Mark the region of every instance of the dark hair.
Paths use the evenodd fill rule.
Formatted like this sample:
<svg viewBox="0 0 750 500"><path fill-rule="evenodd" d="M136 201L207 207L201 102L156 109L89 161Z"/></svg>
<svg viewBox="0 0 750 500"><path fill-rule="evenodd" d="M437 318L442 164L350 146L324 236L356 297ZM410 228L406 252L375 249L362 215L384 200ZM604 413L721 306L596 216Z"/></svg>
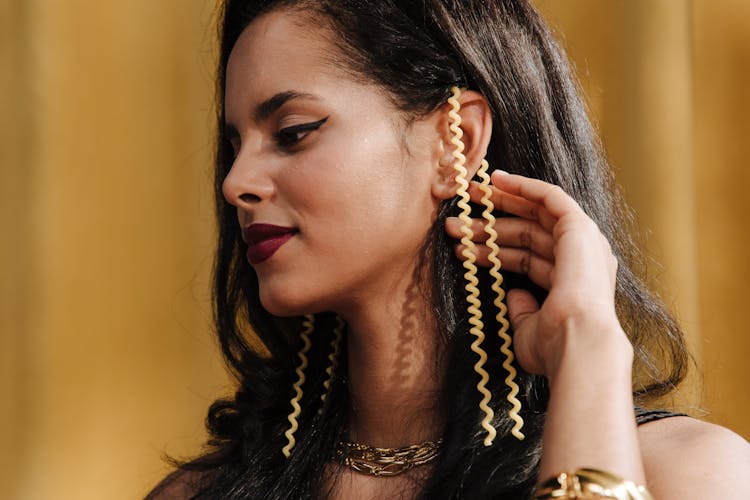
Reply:
<svg viewBox="0 0 750 500"><path fill-rule="evenodd" d="M259 303L257 277L246 259L234 208L225 201L220 187L232 164L232 149L224 135L224 77L230 52L241 32L258 16L273 9L287 8L326 20L337 47L332 55L356 76L378 84L407 119L427 115L445 103L453 84L483 93L492 109L494 128L487 155L490 165L558 185L579 202L608 238L619 261L616 297L617 313L635 348L634 395L641 405L670 391L684 376L688 360L679 326L634 272L641 269L642 257L625 229L632 221L617 191L565 57L537 11L525 0L409 0L405 1L329 0L227 0L224 6L218 81L218 137L215 189L219 234L214 273L215 322L223 354L240 386L234 398L218 400L210 408L207 420L211 452L180 467L205 471L195 498L308 498L322 495L325 459L333 456L336 443L341 437L348 394L339 376L321 414L319 410L320 392L305 390L295 450L287 461L282 455L301 327L299 318L274 318ZM456 212L454 199L443 204L424 252L430 260L432 304L442 337L449 347L447 384L441 397L449 413L443 448L430 477L415 487L424 498L529 498L536 478L548 392L545 379L518 371L527 440L519 442L509 434L511 426L503 398L507 390L500 376L490 378L498 437L492 447L483 447L473 357L469 350L468 321L462 290L461 265L453 255L452 242L443 232L445 217ZM319 314L305 387L321 387L333 323L333 314ZM542 299L544 293L522 277L508 274L506 286L530 288ZM499 340L488 335L487 352L499 352ZM503 373L498 359L489 360L489 373Z"/></svg>

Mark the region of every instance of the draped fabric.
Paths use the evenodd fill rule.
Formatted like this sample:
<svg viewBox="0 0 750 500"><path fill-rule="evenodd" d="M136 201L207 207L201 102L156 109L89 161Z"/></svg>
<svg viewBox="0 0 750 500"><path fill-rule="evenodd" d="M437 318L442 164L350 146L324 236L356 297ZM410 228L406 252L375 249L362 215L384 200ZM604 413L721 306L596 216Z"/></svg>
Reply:
<svg viewBox="0 0 750 500"><path fill-rule="evenodd" d="M98 2L79 0L0 0L0 391L0 497L18 499L58 498L111 499L140 497L164 472L163 451L180 457L200 450L204 413L212 399L231 390L211 336L208 274L212 255L211 149L215 4L209 0ZM653 266L653 280L683 321L703 375L703 384L694 376L677 401L683 406L700 405L696 412L750 437L750 395L743 383L750 375L750 341L744 316L750 270L748 259L750 184L746 155L750 126L750 4L744 0L539 0L539 6L560 34L574 62L613 166L645 232L644 245L663 266Z"/></svg>

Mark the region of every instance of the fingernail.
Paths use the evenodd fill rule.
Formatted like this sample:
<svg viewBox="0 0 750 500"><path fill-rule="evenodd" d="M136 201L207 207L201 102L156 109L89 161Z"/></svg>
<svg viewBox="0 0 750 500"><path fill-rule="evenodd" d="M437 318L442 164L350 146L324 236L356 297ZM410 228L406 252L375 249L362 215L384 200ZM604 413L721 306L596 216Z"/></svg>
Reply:
<svg viewBox="0 0 750 500"><path fill-rule="evenodd" d="M494 173L498 173L502 175L507 175L510 173L506 171L501 169L497 169L492 172Z"/></svg>

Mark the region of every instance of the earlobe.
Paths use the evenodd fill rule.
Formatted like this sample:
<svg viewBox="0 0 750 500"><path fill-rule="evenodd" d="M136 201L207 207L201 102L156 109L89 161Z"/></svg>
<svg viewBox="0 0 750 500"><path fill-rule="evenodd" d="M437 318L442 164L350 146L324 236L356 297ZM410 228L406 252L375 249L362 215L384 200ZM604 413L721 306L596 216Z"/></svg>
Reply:
<svg viewBox="0 0 750 500"><path fill-rule="evenodd" d="M456 180L456 171L453 165L456 160L451 152L455 149L451 144L449 149L444 141L440 144L441 152L432 186L432 193L435 198L442 200L450 199L456 195L459 186Z"/></svg>
<svg viewBox="0 0 750 500"><path fill-rule="evenodd" d="M483 95L475 91L464 91L456 99L458 106L457 112L460 116L460 133L459 142L464 145L461 153L466 159L464 164L467 170L467 176L470 180L478 170L485 155L490 141L492 130L492 120L490 107ZM457 147L454 141L456 134L450 128L449 112L454 108L451 104L447 104L439 110L441 123L440 127L442 135L438 163L432 187L432 193L435 198L443 200L451 198L457 194L458 185L455 180L456 171L453 166L456 160L454 153Z"/></svg>

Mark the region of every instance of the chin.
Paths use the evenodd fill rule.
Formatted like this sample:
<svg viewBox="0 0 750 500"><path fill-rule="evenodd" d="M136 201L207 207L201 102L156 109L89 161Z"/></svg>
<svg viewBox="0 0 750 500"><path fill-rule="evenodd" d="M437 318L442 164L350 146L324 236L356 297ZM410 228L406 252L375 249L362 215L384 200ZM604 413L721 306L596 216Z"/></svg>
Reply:
<svg viewBox="0 0 750 500"><path fill-rule="evenodd" d="M315 303L296 296L292 293L281 291L264 291L261 287L260 294L260 301L263 307L271 314L278 317L292 317L315 313L324 310L315 306Z"/></svg>

